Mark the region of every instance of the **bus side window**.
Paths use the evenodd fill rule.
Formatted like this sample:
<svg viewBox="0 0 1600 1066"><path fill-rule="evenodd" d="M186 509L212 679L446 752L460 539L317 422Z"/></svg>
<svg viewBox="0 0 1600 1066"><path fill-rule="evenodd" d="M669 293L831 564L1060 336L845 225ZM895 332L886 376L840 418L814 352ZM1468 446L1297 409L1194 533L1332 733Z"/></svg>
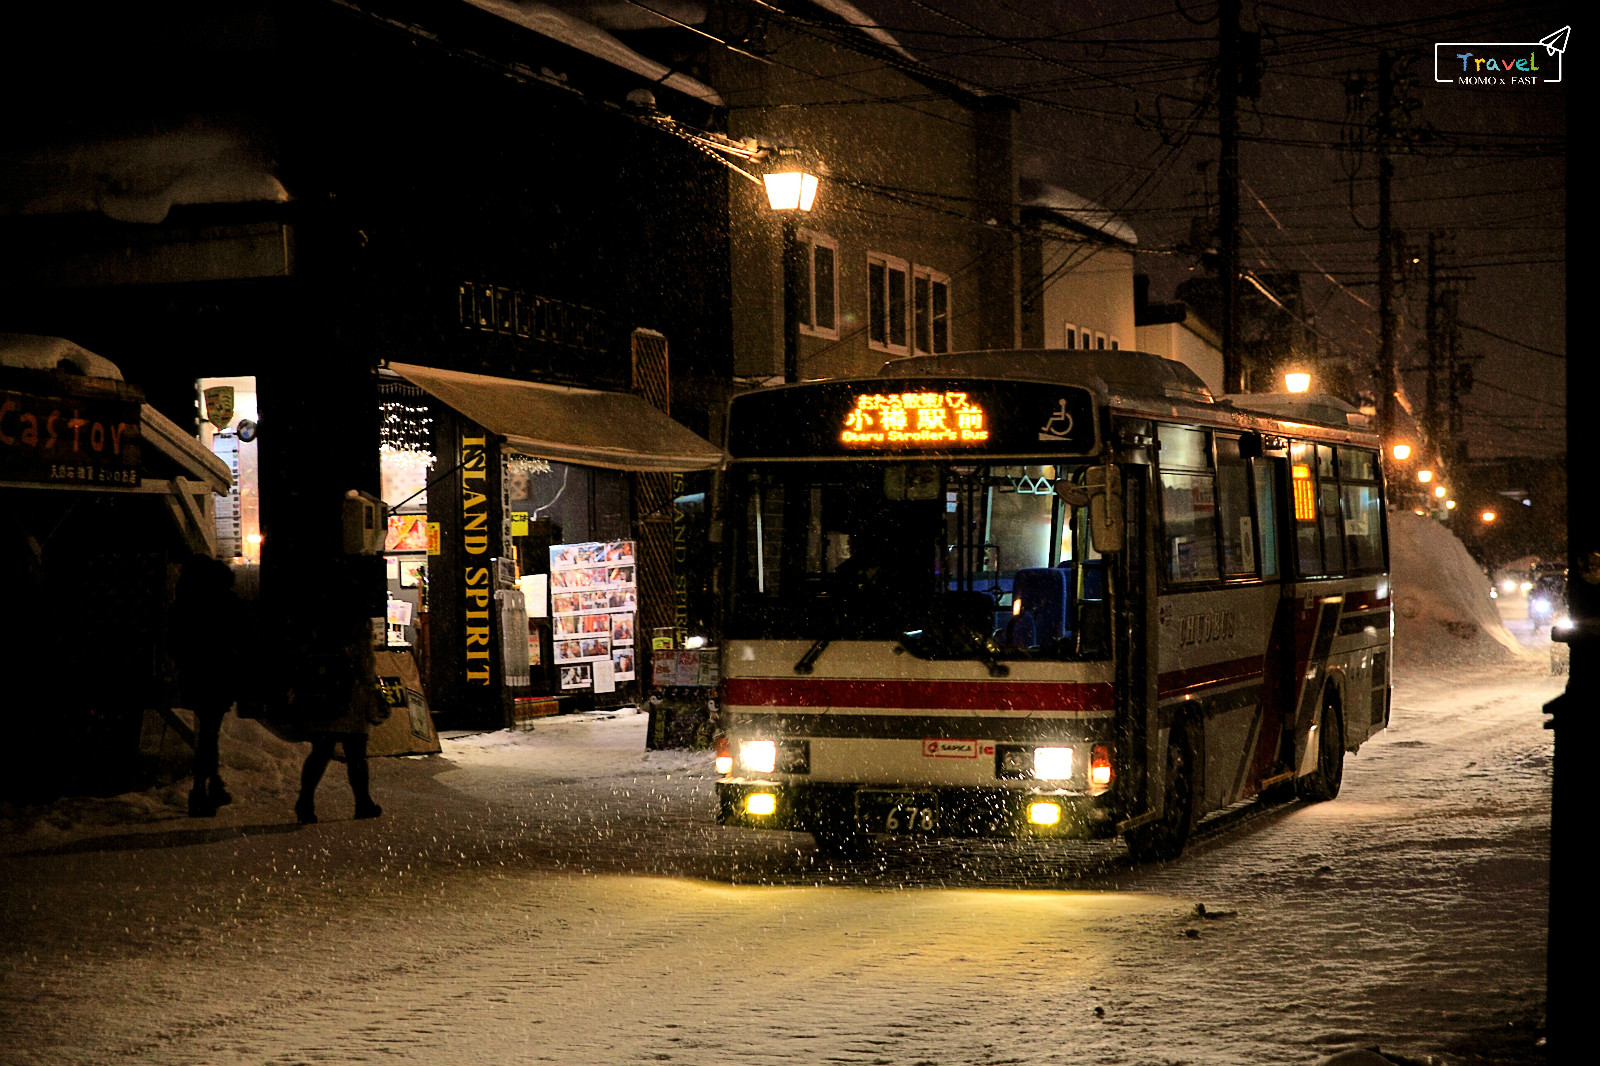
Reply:
<svg viewBox="0 0 1600 1066"><path fill-rule="evenodd" d="M1252 464L1260 545L1261 575L1269 579L1278 576L1278 533L1275 500L1272 478L1272 464L1270 460L1254 459Z"/></svg>
<svg viewBox="0 0 1600 1066"><path fill-rule="evenodd" d="M1215 486L1212 471L1210 435L1208 431L1161 424L1157 429L1160 446L1160 495L1167 577L1173 583L1215 580L1219 577ZM1185 468L1205 473L1179 472Z"/></svg>
<svg viewBox="0 0 1600 1066"><path fill-rule="evenodd" d="M1239 438L1220 435L1216 436L1218 511L1224 577L1256 576L1256 537L1251 511L1251 485L1245 462L1240 453Z"/></svg>
<svg viewBox="0 0 1600 1066"><path fill-rule="evenodd" d="M1340 489L1343 514L1346 561L1350 572L1383 570L1382 503L1380 487L1377 483L1377 458L1374 452L1339 445L1338 456L1341 483Z"/></svg>
<svg viewBox="0 0 1600 1066"><path fill-rule="evenodd" d="M1315 477L1315 454L1313 446L1305 443L1295 442L1290 446L1290 487L1296 538L1296 556L1298 573L1303 576L1323 574Z"/></svg>

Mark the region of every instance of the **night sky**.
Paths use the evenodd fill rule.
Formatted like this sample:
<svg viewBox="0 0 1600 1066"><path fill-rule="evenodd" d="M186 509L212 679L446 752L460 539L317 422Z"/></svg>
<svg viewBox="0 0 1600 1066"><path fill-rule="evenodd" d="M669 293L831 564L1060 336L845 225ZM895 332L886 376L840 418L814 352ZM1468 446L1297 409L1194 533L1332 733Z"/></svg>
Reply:
<svg viewBox="0 0 1600 1066"><path fill-rule="evenodd" d="M1558 454L1564 450L1564 324L1565 95L1557 86L1471 89L1433 82L1434 42L1534 42L1570 23L1570 11L1561 4L1458 4L1405 0L1382 4L1244 4L1243 26L1260 31L1264 71L1259 99L1241 101L1241 266L1257 273L1300 271L1308 315L1325 352L1345 352L1361 367L1375 367L1378 344L1376 161L1371 136L1375 93L1357 116L1347 115L1347 77L1359 72L1374 82L1381 49L1413 54L1410 125L1425 142L1395 157L1394 219L1413 255L1425 258L1429 230L1441 231L1441 265L1467 276L1460 303L1461 353L1482 358L1464 410L1471 458ZM1190 237L1194 219L1216 213L1217 127L1214 97L1218 5L1200 0L1048 3L1011 0L881 0L870 10L917 57L943 72L1021 98L1026 175L1052 181L1113 209L1138 230L1141 252L1135 268L1152 276L1151 300L1172 300L1174 288L1200 268ZM1401 283L1398 366L1422 367L1426 276L1420 263ZM1407 399L1420 415L1425 375L1415 369L1404 375ZM1580 29L1564 57L1568 83L1584 62Z"/></svg>

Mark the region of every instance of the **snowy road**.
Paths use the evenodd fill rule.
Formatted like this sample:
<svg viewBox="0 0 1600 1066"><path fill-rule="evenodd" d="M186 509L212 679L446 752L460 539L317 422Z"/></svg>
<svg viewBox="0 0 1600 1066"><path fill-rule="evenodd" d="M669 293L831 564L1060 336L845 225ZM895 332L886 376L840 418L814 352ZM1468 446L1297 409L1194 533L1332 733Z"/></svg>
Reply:
<svg viewBox="0 0 1600 1066"><path fill-rule="evenodd" d="M1544 980L1551 744L1539 710L1561 681L1526 667L1398 678L1394 727L1348 761L1343 794L1331 803L1248 810L1209 828L1181 862L1135 869L1115 845L891 844L866 863L817 863L807 838L715 828L709 755L643 752L644 717L543 720L532 734L496 734L451 744L445 758L380 761L373 775L384 818L352 823L342 780L331 772L320 793L321 825L295 828L286 795L247 796L212 823L177 819L0 837L5 941L0 947L0 1030L10 1035L5 1059L49 1063L573 1062L1118 1063L1312 1063L1344 1047L1367 1045L1444 1062L1534 1062L1527 1029L1540 1015ZM1231 915L1196 917L1197 901Z"/></svg>

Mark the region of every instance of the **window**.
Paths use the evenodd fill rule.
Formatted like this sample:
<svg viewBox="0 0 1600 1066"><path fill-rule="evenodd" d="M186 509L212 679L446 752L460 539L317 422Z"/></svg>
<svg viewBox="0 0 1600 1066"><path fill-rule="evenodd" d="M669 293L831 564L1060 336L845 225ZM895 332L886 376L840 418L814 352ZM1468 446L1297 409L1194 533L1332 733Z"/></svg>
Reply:
<svg viewBox="0 0 1600 1066"><path fill-rule="evenodd" d="M1340 478L1340 499L1344 530L1345 563L1349 572L1383 570L1383 503L1377 479L1377 460L1375 452L1339 446L1337 456Z"/></svg>
<svg viewBox="0 0 1600 1066"><path fill-rule="evenodd" d="M1239 438L1219 435L1216 439L1219 532L1221 542L1223 575L1227 577L1254 576L1256 572L1256 536L1251 511L1251 485L1246 463L1240 453Z"/></svg>
<svg viewBox="0 0 1600 1066"><path fill-rule="evenodd" d="M1092 348L1092 332L1086 329L1082 329L1079 334L1080 344L1081 349L1087 350Z"/></svg>
<svg viewBox="0 0 1600 1066"><path fill-rule="evenodd" d="M1078 347L1077 338L1077 327L1071 323L1067 323L1064 327L1065 348L1070 349L1075 349Z"/></svg>
<svg viewBox="0 0 1600 1066"><path fill-rule="evenodd" d="M871 252L868 267L868 348L899 354L908 354L908 285L911 266L904 260Z"/></svg>
<svg viewBox="0 0 1600 1066"><path fill-rule="evenodd" d="M1263 459L1251 460L1253 474L1261 548L1261 576L1269 578L1278 576L1278 533L1271 461Z"/></svg>
<svg viewBox="0 0 1600 1066"><path fill-rule="evenodd" d="M837 268L837 242L831 237L810 230L800 230L798 234L805 262L801 277L800 312L800 329L802 333L830 339L838 339L837 319L838 289Z"/></svg>
<svg viewBox="0 0 1600 1066"><path fill-rule="evenodd" d="M1095 348L1098 350L1104 350L1107 346L1107 338L1105 334L1097 332L1094 334L1095 340Z"/></svg>
<svg viewBox="0 0 1600 1066"><path fill-rule="evenodd" d="M950 350L949 329L949 297L950 281L947 275L919 266L914 269L913 295L914 329L914 350L920 354L944 353Z"/></svg>
<svg viewBox="0 0 1600 1066"><path fill-rule="evenodd" d="M1174 583L1216 580L1219 576L1217 549L1217 519L1210 451L1210 435L1207 431L1160 425L1158 429L1161 467L1160 484L1167 578Z"/></svg>
<svg viewBox="0 0 1600 1066"><path fill-rule="evenodd" d="M1119 350L1120 346L1119 339L1115 337L1111 337L1109 343L1110 350Z"/></svg>
<svg viewBox="0 0 1600 1066"><path fill-rule="evenodd" d="M1315 451L1312 445L1296 442L1291 444L1290 454L1291 495L1295 525L1297 566L1303 576L1323 573L1321 542L1315 481Z"/></svg>

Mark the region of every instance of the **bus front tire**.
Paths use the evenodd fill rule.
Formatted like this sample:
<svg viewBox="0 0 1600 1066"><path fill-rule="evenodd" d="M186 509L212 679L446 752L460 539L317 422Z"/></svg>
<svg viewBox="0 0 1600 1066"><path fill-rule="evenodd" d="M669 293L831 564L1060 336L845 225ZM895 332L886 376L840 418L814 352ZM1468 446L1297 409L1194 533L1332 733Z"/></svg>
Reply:
<svg viewBox="0 0 1600 1066"><path fill-rule="evenodd" d="M1336 695L1331 693L1325 700L1318 740L1318 754L1316 770L1298 781L1298 791L1302 799L1312 802L1328 801L1336 797L1341 788L1345 743L1340 706Z"/></svg>
<svg viewBox="0 0 1600 1066"><path fill-rule="evenodd" d="M1191 831L1193 818L1193 786L1192 757L1186 735L1181 729L1174 729L1168 743L1164 802L1162 815L1154 821L1127 831L1125 841L1130 855L1139 862L1172 860L1181 855Z"/></svg>

